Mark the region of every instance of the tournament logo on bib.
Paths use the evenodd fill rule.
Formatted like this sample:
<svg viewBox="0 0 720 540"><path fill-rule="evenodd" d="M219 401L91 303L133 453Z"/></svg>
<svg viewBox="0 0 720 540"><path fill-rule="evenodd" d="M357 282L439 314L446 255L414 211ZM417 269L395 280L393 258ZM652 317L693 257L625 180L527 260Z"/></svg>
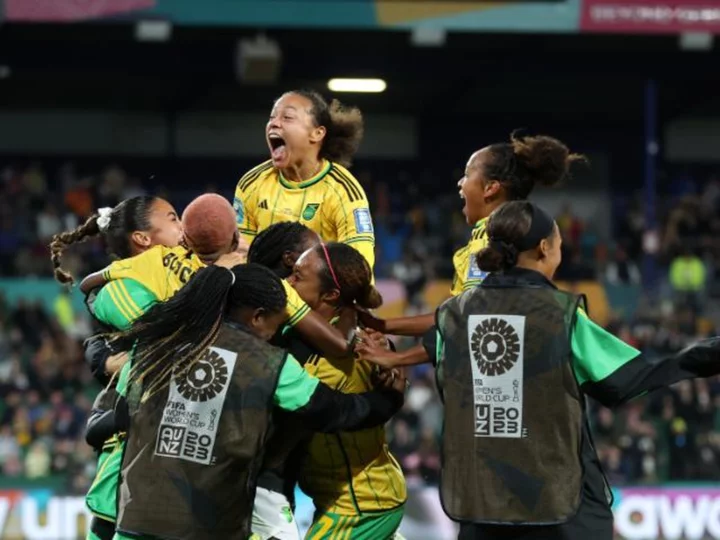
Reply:
<svg viewBox="0 0 720 540"><path fill-rule="evenodd" d="M475 360L480 371L483 375L492 376L502 375L512 368L519 358L520 349L518 333L508 321L494 317L482 321L475 329L471 338L471 349Z"/></svg>
<svg viewBox="0 0 720 540"><path fill-rule="evenodd" d="M237 353L211 346L203 356L188 372L174 376L171 380L168 397L158 429L155 450L155 455L209 465L213 462L213 451L219 428L223 407L237 359Z"/></svg>
<svg viewBox="0 0 720 540"><path fill-rule="evenodd" d="M486 315L469 315L467 328L468 352L467 360L470 364L472 376L474 410L473 427L475 437L520 438L524 436L523 421L524 371L524 348L526 320L524 316L505 314L490 314Z"/></svg>
<svg viewBox="0 0 720 540"><path fill-rule="evenodd" d="M188 400L198 402L205 402L217 396L224 388L227 382L228 376L228 370L225 362L217 353L210 349L208 349L203 357L187 374L177 377L176 381L179 393Z"/></svg>

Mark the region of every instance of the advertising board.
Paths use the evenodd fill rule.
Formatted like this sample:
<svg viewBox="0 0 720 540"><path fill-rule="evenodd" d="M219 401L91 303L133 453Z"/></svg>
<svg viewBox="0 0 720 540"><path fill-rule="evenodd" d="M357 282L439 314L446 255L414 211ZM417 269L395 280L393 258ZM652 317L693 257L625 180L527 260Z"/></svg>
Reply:
<svg viewBox="0 0 720 540"><path fill-rule="evenodd" d="M614 505L616 540L711 540L720 539L720 488L712 486L661 486L657 487L632 487L616 489ZM0 490L0 540L73 540L84 538L90 516L85 507L83 497L67 496L49 489L29 489L25 490ZM455 525L447 519L440 507L437 488L432 487L410 486L401 532L407 540L450 540L457 537ZM311 524L314 509L310 500L298 491L296 518L303 534Z"/></svg>

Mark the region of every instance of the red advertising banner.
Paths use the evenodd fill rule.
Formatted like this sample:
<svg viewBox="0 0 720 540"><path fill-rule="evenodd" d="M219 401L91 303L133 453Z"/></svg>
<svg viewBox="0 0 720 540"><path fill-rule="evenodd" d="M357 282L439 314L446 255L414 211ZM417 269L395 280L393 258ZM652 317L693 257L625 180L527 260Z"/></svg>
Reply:
<svg viewBox="0 0 720 540"><path fill-rule="evenodd" d="M580 23L580 29L584 32L627 33L667 33L700 32L720 34L720 0L582 0L582 7Z"/></svg>
<svg viewBox="0 0 720 540"><path fill-rule="evenodd" d="M137 10L150 8L155 6L157 0L5 0L6 21L15 22L70 22L101 18Z"/></svg>

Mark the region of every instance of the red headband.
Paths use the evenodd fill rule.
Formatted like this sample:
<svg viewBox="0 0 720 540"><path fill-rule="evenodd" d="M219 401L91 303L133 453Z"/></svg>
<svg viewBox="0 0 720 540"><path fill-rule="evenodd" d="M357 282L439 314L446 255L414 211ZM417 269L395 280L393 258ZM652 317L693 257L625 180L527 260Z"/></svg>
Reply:
<svg viewBox="0 0 720 540"><path fill-rule="evenodd" d="M341 288L338 280L333 268L327 248L325 243L321 242L320 244L324 252L325 257L327 265L329 269L335 285L340 291Z"/></svg>

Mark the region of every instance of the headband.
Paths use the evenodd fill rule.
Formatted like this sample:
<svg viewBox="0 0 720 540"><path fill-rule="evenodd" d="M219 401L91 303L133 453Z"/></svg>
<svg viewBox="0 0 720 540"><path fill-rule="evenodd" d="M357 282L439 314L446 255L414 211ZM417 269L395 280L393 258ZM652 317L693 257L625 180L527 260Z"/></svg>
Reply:
<svg viewBox="0 0 720 540"><path fill-rule="evenodd" d="M526 251L534 248L538 246L542 240L550 236L554 228L554 219L541 208L533 203L530 203L531 223L528 232L518 241L510 245L520 252ZM490 238L491 243L504 242L503 240L495 238Z"/></svg>
<svg viewBox="0 0 720 540"><path fill-rule="evenodd" d="M325 243L321 242L320 244L322 247L327 265L332 277L334 283L339 290L341 290L340 284L334 271L327 248Z"/></svg>

